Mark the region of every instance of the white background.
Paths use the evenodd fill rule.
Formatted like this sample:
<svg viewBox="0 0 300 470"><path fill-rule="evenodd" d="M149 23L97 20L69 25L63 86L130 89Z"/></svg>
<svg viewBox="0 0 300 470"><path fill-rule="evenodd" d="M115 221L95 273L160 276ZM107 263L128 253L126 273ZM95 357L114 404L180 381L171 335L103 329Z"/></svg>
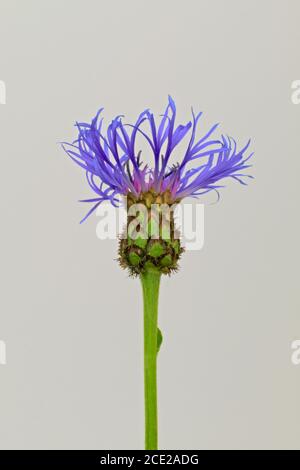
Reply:
<svg viewBox="0 0 300 470"><path fill-rule="evenodd" d="M160 325L165 338L159 357L160 447L166 449L299 448L300 397L300 367L291 364L291 341L300 338L299 301L299 185L300 156L299 129L300 106L291 102L291 82L299 78L299 1L268 0L106 1L50 0L0 0L0 79L5 81L7 90L6 105L0 105L1 205L1 258L0 337L7 345L7 364L0 366L0 448L134 449L143 447L142 301L139 280L131 280L116 262L117 242L96 239L96 216L79 226L87 207L76 200L92 196L82 171L67 158L57 142L75 139L74 121L91 119L102 105L108 122L115 114L126 114L129 121L148 106L158 114L164 110L169 92L177 103L179 122L190 119L190 105L204 112L203 127L220 122L222 131L234 136L241 146L251 136L255 179L246 188L230 181L219 203L205 208L205 245L201 252L189 252L183 257L181 272L162 281L160 304Z"/></svg>

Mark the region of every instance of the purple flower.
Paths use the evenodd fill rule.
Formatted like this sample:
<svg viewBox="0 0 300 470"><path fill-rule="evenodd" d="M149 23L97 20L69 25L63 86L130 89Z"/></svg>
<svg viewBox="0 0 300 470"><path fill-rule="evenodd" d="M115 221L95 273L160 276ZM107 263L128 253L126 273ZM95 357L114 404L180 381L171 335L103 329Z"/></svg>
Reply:
<svg viewBox="0 0 300 470"><path fill-rule="evenodd" d="M175 126L176 108L173 98L169 97L168 105L158 123L149 109L140 114L135 124L124 123L121 115L114 118L104 133L101 108L91 123L76 123L78 131L78 138L72 143L62 143L63 147L69 156L80 166L85 170L88 183L97 196L81 202L95 203L81 222L85 220L103 201L108 200L115 206L120 200L120 196L130 194L137 198L143 193L151 190L158 194L168 192L172 201L177 202L188 196L197 197L211 191L216 191L219 197L218 189L224 186L218 183L226 178L234 179L242 184L246 184L243 178L252 176L244 174L244 170L250 167L248 161L252 155L245 156L251 141L238 151L235 140L230 137L221 136L218 140L211 137L219 124L215 124L201 139L196 139L196 129L202 113L195 115L192 109L192 120L186 124ZM139 134L148 144L153 156L153 164L151 168L146 164L142 162L141 155L137 148L136 141ZM187 144L180 163L171 164L171 157L174 150L185 137Z"/></svg>

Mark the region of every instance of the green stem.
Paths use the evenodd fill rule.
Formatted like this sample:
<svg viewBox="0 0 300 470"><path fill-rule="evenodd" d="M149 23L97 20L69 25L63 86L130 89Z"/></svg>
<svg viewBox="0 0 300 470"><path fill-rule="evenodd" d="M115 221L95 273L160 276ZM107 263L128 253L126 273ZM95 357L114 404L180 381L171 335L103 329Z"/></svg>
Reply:
<svg viewBox="0 0 300 470"><path fill-rule="evenodd" d="M144 374L145 408L145 450L157 450L158 446L157 415L157 332L158 306L159 288L161 273L153 270L141 274L141 279L143 291L144 307Z"/></svg>

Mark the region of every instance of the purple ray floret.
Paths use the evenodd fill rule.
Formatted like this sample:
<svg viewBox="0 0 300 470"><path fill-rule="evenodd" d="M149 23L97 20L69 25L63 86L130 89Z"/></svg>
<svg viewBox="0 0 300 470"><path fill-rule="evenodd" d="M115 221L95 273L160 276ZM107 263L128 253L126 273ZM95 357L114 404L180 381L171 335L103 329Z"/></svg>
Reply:
<svg viewBox="0 0 300 470"><path fill-rule="evenodd" d="M168 191L174 203L187 196L196 197L211 191L216 191L219 197L218 189L224 186L218 183L226 178L231 178L245 185L245 178L253 178L243 172L251 166L248 162L253 153L246 156L251 140L238 151L235 139L222 135L217 139L211 136L217 129L218 123L211 127L209 131L197 140L196 132L201 113L195 115L192 110L193 120L183 125L176 125L176 107L173 99L169 97L167 108L158 123L149 109L142 112L134 124L124 123L122 116L115 117L104 132L101 108L91 123L77 122L78 138L72 143L62 143L63 147L72 160L85 170L88 183L95 193L96 197L81 201L94 203L82 222L104 201L108 200L114 205L118 204L121 196L129 193L138 198L141 193L152 190L159 194ZM153 167L142 162L141 153L137 147L137 137L144 139L153 155ZM184 139L186 143L180 163L171 162L175 149Z"/></svg>

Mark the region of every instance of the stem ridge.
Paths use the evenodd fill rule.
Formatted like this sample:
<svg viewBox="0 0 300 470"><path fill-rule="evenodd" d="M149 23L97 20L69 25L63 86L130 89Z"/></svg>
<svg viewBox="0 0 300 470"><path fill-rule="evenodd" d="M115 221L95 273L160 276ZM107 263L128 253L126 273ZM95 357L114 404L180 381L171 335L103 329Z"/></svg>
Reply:
<svg viewBox="0 0 300 470"><path fill-rule="evenodd" d="M158 307L159 289L161 273L155 270L150 270L140 275L143 290L144 312L144 382L145 404L145 450L158 450L158 433L157 400L157 368L158 316Z"/></svg>

